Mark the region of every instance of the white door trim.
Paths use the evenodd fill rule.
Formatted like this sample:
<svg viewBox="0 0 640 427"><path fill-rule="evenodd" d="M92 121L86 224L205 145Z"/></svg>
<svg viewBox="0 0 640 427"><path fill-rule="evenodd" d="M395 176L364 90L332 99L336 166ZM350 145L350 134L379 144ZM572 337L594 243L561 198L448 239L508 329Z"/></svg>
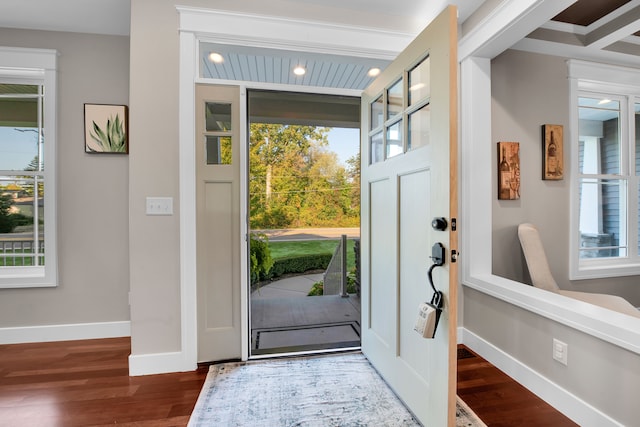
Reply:
<svg viewBox="0 0 640 427"><path fill-rule="evenodd" d="M197 366L196 234L195 149L193 144L195 121L195 93L194 86L196 82L215 82L198 77L198 42L203 39L229 44L310 51L321 53L360 56L392 60L412 39L414 35L375 29L333 25L325 23L183 7L178 7L180 37L179 46L179 140L180 272L181 316L181 359L180 366L176 366L175 371L195 370ZM242 338L242 359L247 360L249 353L248 320L248 295L244 286L241 294ZM248 86L265 89L265 85L242 82L223 82L240 86L242 103L246 103L246 90ZM246 245L246 205L242 205L241 235L237 237ZM246 199L246 163L244 160L241 173L241 200ZM242 283L246 283L247 258L245 245L242 261ZM241 116L242 138L246 140L246 112ZM314 92L334 93L335 90L314 88ZM294 86L288 90L304 91L303 87ZM274 85L270 87L283 91L283 85ZM306 34L305 40L301 42L299 34ZM246 151L240 154L246 159Z"/></svg>

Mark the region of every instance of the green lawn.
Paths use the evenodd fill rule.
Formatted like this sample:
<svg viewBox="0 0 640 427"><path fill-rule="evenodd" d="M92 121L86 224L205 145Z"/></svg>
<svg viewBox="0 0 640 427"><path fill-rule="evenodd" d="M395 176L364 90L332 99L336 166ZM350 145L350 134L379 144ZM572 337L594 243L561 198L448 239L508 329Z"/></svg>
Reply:
<svg viewBox="0 0 640 427"><path fill-rule="evenodd" d="M333 253L338 244L338 240L315 240L311 241L297 241L269 242L272 258L275 260L292 256L299 255ZM354 240L347 239L347 272L356 266L355 265Z"/></svg>
<svg viewBox="0 0 640 427"><path fill-rule="evenodd" d="M28 256L24 257L20 256L12 256L8 253L5 257L0 257L0 267L7 267L30 266L34 266L34 261L33 256ZM33 251L27 250L17 250L13 253L22 253L33 254Z"/></svg>

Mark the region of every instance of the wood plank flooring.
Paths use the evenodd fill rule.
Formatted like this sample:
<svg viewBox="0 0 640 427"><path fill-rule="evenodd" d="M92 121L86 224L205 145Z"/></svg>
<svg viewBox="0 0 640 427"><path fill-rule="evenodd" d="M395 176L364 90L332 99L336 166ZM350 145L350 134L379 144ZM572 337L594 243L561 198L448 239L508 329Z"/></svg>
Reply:
<svg viewBox="0 0 640 427"><path fill-rule="evenodd" d="M26 344L0 345L0 427L31 427L35 426L58 427L123 425L128 426L186 426L209 368L203 366L192 372L136 377L128 377L129 338L108 339ZM575 426L572 422L485 361L475 356L458 360L458 393L488 426Z"/></svg>
<svg viewBox="0 0 640 427"><path fill-rule="evenodd" d="M482 358L474 353L464 346L458 345L458 356L457 393L478 416L490 427L515 427L519 426L552 427L578 426L576 424L498 369Z"/></svg>
<svg viewBox="0 0 640 427"><path fill-rule="evenodd" d="M208 369L204 367L194 372L136 377L128 377L128 357L130 353L130 338L125 338L29 344L0 345L0 426L23 427L30 426L62 427L106 425L165 426L182 426L186 425L203 383Z"/></svg>

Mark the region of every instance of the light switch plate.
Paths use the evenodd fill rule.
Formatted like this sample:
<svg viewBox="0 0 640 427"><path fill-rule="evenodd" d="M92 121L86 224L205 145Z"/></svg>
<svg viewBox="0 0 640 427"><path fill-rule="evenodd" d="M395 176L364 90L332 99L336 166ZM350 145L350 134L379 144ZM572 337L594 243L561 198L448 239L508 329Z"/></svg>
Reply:
<svg viewBox="0 0 640 427"><path fill-rule="evenodd" d="M173 215L173 197L146 197L146 215Z"/></svg>

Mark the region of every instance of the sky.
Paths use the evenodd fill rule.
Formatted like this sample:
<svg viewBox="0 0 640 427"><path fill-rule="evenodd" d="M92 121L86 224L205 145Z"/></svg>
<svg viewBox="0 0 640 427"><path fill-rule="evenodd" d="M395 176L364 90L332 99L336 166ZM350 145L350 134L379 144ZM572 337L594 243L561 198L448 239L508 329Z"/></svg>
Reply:
<svg viewBox="0 0 640 427"><path fill-rule="evenodd" d="M31 161L37 154L37 137L36 133L30 130L25 132L21 132L12 127L0 127L0 170L23 170L28 166ZM17 128L25 130L25 128Z"/></svg>
<svg viewBox="0 0 640 427"><path fill-rule="evenodd" d="M328 135L329 145L330 150L336 152L341 163L346 167L346 160L358 154L360 147L360 133L359 129L347 128L332 128Z"/></svg>

